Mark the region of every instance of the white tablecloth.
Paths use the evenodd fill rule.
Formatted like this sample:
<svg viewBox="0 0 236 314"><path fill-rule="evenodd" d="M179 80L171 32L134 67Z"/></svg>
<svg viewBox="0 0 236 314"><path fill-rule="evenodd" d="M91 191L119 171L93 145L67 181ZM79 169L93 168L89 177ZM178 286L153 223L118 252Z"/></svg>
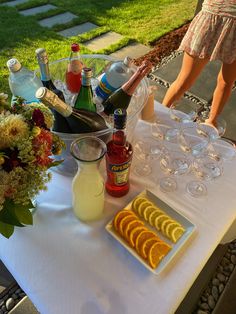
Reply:
<svg viewBox="0 0 236 314"><path fill-rule="evenodd" d="M71 178L62 176L53 171L53 180L48 186L48 191L41 194L38 198L38 207L34 217L34 226L21 229L16 229L14 235L8 240L0 236L0 257L9 270L42 314L141 314L145 313L154 314L169 314L175 311L210 256L236 217L236 199L235 195L236 177L236 161L225 164L224 175L219 179L207 185L208 195L201 199L195 199L186 194L185 185L187 178L179 180L179 188L176 192L169 194L162 193L155 184L154 179L159 178L162 174L157 163L151 177L146 179L131 175L131 190L125 197L117 199L106 195L105 213L103 219L97 222L86 224L77 220L73 214L71 207ZM150 188L162 199L184 214L197 228L196 234L180 252L160 275L156 276L150 272L105 231L104 227L114 214L132 199L145 188ZM148 134L150 127L148 123L139 121L136 131L136 135ZM157 112L161 116L161 107L157 105Z"/></svg>

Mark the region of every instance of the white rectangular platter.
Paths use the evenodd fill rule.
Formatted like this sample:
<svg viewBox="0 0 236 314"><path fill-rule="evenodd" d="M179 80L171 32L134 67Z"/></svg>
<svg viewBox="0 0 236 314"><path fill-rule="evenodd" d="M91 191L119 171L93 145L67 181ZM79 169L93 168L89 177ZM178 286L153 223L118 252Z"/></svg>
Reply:
<svg viewBox="0 0 236 314"><path fill-rule="evenodd" d="M149 190L145 190L136 196L144 196L148 199L167 214L181 224L185 229L185 231L181 238L175 243L172 242L160 232L149 224L139 217L145 224L148 228L157 234L157 236L163 240L170 245L171 245L172 249L168 253L161 261L158 265L156 269L152 269L146 260L139 256L137 252L130 246L128 244L115 230L111 221L106 225L106 229L108 233L109 233L139 261L141 263L149 270L153 273L157 275L161 273L164 269L176 255L183 247L184 245L196 231L196 226L184 216L176 210L168 205L167 203L163 201L150 191ZM133 201L133 200L124 208L128 210L132 210L131 206Z"/></svg>

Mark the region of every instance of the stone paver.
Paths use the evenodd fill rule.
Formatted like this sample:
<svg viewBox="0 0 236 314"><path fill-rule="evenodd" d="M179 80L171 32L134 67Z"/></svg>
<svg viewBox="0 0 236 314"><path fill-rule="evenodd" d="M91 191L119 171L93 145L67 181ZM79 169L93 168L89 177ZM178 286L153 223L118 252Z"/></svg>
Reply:
<svg viewBox="0 0 236 314"><path fill-rule="evenodd" d="M60 14L47 18L40 20L39 23L41 26L50 28L57 24L65 24L71 21L75 18L77 18L77 16L69 12L65 12L65 13Z"/></svg>
<svg viewBox="0 0 236 314"><path fill-rule="evenodd" d="M132 58L138 58L146 54L153 49L149 47L138 43L132 43L122 48L111 54L109 55L117 59L123 59L127 56L129 56Z"/></svg>
<svg viewBox="0 0 236 314"><path fill-rule="evenodd" d="M48 10L56 9L57 7L53 5L49 4L45 4L47 5L44 5L28 9L20 11L18 12L21 14L25 16L30 16L45 12L50 11Z"/></svg>
<svg viewBox="0 0 236 314"><path fill-rule="evenodd" d="M15 1L11 1L3 3L0 5L4 5L13 7L20 4L28 2L28 0L13 0Z"/></svg>
<svg viewBox="0 0 236 314"><path fill-rule="evenodd" d="M39 313L33 304L27 296L26 296L8 313L11 314L39 314Z"/></svg>
<svg viewBox="0 0 236 314"><path fill-rule="evenodd" d="M193 94L207 101L211 100L216 84L217 74L220 68L221 64L219 61L214 61L207 64L207 65L199 77L189 91ZM171 83L175 80L179 72L182 62L183 55L181 54L167 63L165 66L163 66L154 72L153 74Z"/></svg>
<svg viewBox="0 0 236 314"><path fill-rule="evenodd" d="M74 26L59 32L57 33L63 36L68 38L69 37L78 35L91 31L93 29L99 28L98 27L98 26L92 23L88 22L82 24Z"/></svg>
<svg viewBox="0 0 236 314"><path fill-rule="evenodd" d="M92 51L96 51L107 48L108 47L112 44L119 42L123 37L123 36L117 33L113 32L108 32L106 33L101 35L95 38L83 43L84 47L85 46Z"/></svg>

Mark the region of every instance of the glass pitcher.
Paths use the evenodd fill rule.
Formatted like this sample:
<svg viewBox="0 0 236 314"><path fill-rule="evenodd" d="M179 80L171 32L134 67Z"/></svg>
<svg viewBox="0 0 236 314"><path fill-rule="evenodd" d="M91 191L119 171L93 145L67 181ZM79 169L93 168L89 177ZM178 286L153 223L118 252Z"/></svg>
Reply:
<svg viewBox="0 0 236 314"><path fill-rule="evenodd" d="M78 170L72 182L72 199L73 211L78 218L83 221L90 221L98 219L102 216L104 205L104 180L99 171L99 165L106 152L106 144L98 138L93 136L87 136L85 137L74 140L71 145L71 153L77 162L78 164Z"/></svg>

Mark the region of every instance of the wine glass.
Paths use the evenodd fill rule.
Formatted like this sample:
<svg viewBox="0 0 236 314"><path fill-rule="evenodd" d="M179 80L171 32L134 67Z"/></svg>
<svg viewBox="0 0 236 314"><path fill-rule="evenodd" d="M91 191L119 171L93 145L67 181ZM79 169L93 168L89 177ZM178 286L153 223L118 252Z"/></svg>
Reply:
<svg viewBox="0 0 236 314"><path fill-rule="evenodd" d="M152 171L151 162L153 160L158 160L162 152L162 145L150 137L146 137L142 139L144 140L138 140L134 143L133 148L134 152L134 156L138 161L138 162L134 167L134 173L140 176L146 176L150 175Z"/></svg>
<svg viewBox="0 0 236 314"><path fill-rule="evenodd" d="M172 104L169 109L170 118L174 121L174 127L166 131L166 140L171 141L175 141L180 132L180 130L186 126L188 124L193 122L197 117L197 113L196 106L193 104L189 104L187 105L183 103L179 102L178 103Z"/></svg>

